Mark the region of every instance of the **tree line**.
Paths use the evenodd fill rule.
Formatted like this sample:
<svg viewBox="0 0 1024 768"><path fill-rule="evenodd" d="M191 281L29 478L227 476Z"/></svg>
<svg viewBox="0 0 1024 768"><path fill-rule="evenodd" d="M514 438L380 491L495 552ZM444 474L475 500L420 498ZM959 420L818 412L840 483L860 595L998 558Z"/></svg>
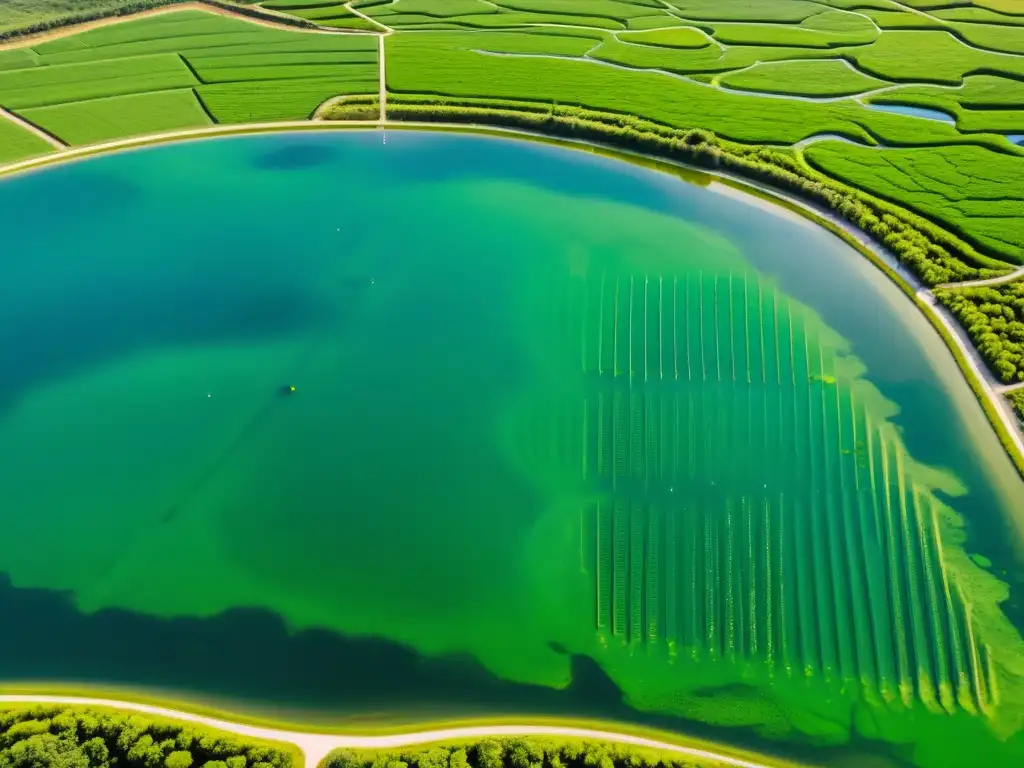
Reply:
<svg viewBox="0 0 1024 768"><path fill-rule="evenodd" d="M293 768L293 755L290 749L242 740L202 726L174 722L123 712L50 706L34 706L0 711L0 768L160 768Z"/></svg>
<svg viewBox="0 0 1024 768"><path fill-rule="evenodd" d="M711 760L700 760L662 751L626 745L584 740L559 740L537 737L487 738L468 744L425 746L389 751L369 751L335 750L325 759L320 768L719 768L721 763Z"/></svg>

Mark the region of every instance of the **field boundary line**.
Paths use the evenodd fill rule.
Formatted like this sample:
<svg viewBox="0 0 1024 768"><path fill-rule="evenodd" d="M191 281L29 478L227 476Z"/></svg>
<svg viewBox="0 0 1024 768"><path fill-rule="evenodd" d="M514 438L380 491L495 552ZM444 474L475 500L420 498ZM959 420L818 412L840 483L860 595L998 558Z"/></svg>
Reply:
<svg viewBox="0 0 1024 768"><path fill-rule="evenodd" d="M262 740L288 743L302 751L307 768L316 768L334 749L389 749L441 742L496 737L537 736L555 736L621 744L668 752L710 761L734 768L772 768L771 764L761 763L697 748L619 732L565 726L543 725L491 725L452 727L388 735L370 736L344 735L280 729L249 725L154 705L102 698L44 695L0 695L0 704L51 704L63 706L105 707L137 712L196 724L233 734Z"/></svg>
<svg viewBox="0 0 1024 768"><path fill-rule="evenodd" d="M0 106L0 116L28 131L45 141L57 150L66 150L70 147L57 137L29 121Z"/></svg>

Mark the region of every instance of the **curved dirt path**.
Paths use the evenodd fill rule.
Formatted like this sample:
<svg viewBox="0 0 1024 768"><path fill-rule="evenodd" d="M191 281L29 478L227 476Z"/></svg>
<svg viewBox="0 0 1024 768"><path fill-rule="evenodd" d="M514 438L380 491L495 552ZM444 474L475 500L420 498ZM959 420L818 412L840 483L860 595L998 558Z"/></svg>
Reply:
<svg viewBox="0 0 1024 768"><path fill-rule="evenodd" d="M243 724L152 705L100 698L35 695L1 695L0 704L51 704L73 706L108 707L189 722L245 737L293 744L303 753L306 768L315 768L333 750L342 748L357 749L387 749L436 742L486 738L536 735L588 739L660 750L736 768L772 768L767 765L700 749L617 732L572 727L529 725L506 725L465 727L429 730L400 734L377 736L340 735L269 728Z"/></svg>
<svg viewBox="0 0 1024 768"><path fill-rule="evenodd" d="M1019 278L1024 277L1024 266L1021 266L1013 271L1005 275L992 278L954 283L948 283L937 285L934 288L945 289L955 289L977 287L995 286L1011 282Z"/></svg>

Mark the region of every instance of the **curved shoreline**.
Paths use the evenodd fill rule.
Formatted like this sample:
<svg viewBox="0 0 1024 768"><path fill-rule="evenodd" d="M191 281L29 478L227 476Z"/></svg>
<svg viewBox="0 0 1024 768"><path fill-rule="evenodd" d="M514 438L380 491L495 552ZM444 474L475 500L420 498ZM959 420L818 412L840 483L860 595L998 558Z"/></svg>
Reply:
<svg viewBox="0 0 1024 768"><path fill-rule="evenodd" d="M49 704L76 707L103 707L142 713L201 725L236 735L267 741L281 742L293 745L302 753L306 768L316 768L331 751L338 749L391 749L431 743L495 737L532 736L553 736L601 741L675 753L687 757L713 761L734 768L774 768L782 763L762 763L694 747L619 732L568 726L526 724L465 726L433 729L377 736L343 735L311 731L291 730L249 725L160 706L113 699L54 695L0 695L0 705L15 705Z"/></svg>
<svg viewBox="0 0 1024 768"><path fill-rule="evenodd" d="M212 126L130 138L59 151L0 167L0 179L92 157L139 149L154 145L253 134L317 131L376 130L427 130L468 133L546 142L578 150L597 150L626 161L638 160L705 175L754 196L764 196L832 232L871 261L912 300L939 334L978 401L1017 472L1024 478L1024 430L994 377L984 363L964 329L945 315L930 289L912 274L900 268L898 261L888 250L852 223L792 193L733 172L688 164L679 160L586 139L573 139L515 127L478 123L384 120L311 120ZM997 284L1019 277L1022 267L994 280ZM951 283L940 287L959 287L961 283Z"/></svg>

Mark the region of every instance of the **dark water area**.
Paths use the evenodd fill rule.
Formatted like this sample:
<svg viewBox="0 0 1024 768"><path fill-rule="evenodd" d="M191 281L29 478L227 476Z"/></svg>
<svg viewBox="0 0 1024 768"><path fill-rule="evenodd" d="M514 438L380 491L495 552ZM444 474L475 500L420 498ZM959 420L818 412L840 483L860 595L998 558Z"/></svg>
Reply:
<svg viewBox="0 0 1024 768"><path fill-rule="evenodd" d="M942 342L907 300L855 251L816 226L690 173L683 179L591 154L480 136L405 133L251 136L159 147L76 163L0 182L0 217L8 246L0 302L0 684L117 685L310 723L550 715L634 722L841 767L872 756L893 765L960 766L967 757L1005 766L1024 758L1024 673L1019 608L1023 487ZM994 561L987 571L968 559L976 552Z"/></svg>

